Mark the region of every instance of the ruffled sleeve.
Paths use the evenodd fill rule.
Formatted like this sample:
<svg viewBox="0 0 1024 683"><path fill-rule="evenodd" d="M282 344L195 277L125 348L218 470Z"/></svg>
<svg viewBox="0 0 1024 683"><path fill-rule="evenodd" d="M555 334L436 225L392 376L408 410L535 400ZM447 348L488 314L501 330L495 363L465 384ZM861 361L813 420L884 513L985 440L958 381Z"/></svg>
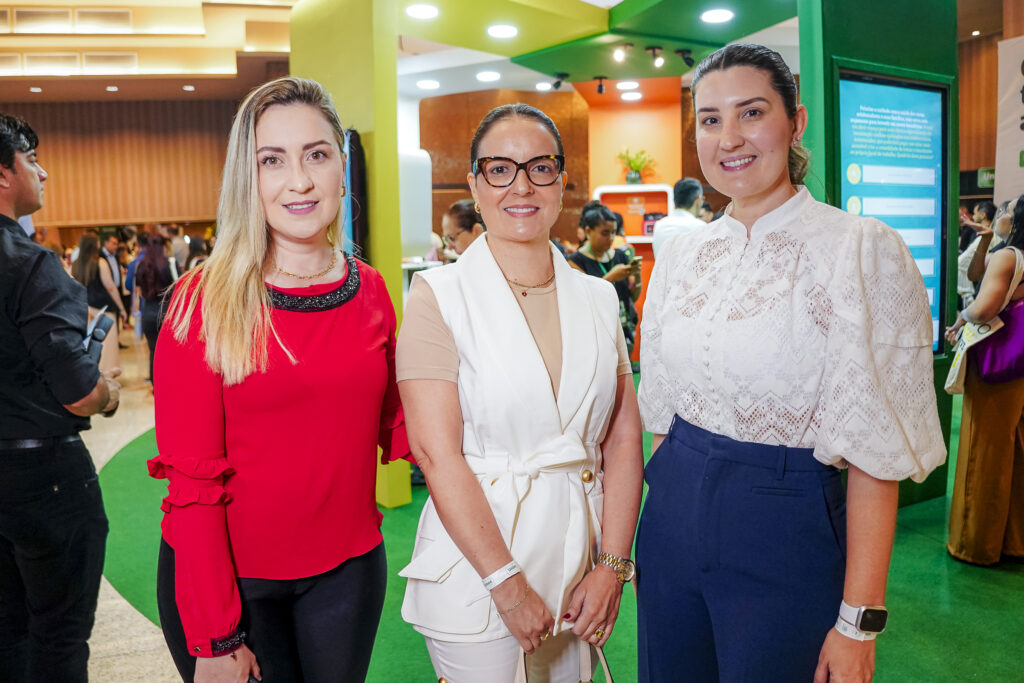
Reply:
<svg viewBox="0 0 1024 683"><path fill-rule="evenodd" d="M408 441L404 420L404 414L397 385L396 372L396 342L397 322L394 308L383 280L379 274L375 273L374 283L379 305L384 312L388 338L386 350L386 357L388 377L382 406L378 437L378 443L381 449L381 462L385 465L394 460L403 458L415 464Z"/></svg>
<svg viewBox="0 0 1024 683"><path fill-rule="evenodd" d="M819 461L838 466L853 465L878 479L923 481L945 459L946 451L939 420L933 379L932 320L923 281L910 253L897 232L875 219L857 219L842 242L839 264L829 290L832 309L829 316L824 374L816 419L818 423L814 455Z"/></svg>
<svg viewBox="0 0 1024 683"><path fill-rule="evenodd" d="M197 309L188 338L181 344L175 339L170 318L162 327L156 348L154 372L156 432L159 455L148 462L150 476L168 479L168 495L163 501L163 536L175 552L175 581L176 599L190 654L201 657L225 654L238 647L240 641L231 637L237 633L240 615L240 603L227 528L225 506L231 500L224 481L234 473L226 458L221 378L205 362L205 346L199 339L201 320Z"/></svg>

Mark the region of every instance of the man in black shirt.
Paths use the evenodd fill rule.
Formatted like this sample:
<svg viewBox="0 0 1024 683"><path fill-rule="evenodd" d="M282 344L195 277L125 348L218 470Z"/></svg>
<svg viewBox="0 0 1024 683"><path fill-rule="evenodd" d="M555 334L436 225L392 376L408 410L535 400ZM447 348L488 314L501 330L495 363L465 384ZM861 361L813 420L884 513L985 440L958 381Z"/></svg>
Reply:
<svg viewBox="0 0 1024 683"><path fill-rule="evenodd" d="M83 347L88 324L85 287L68 277L54 253L28 238L16 220L41 208L46 174L36 159L37 136L24 121L0 113L0 683L87 681L88 640L93 622L104 555L107 524L95 469L78 432L90 428L89 416L101 411L111 414L119 401L119 369L102 373Z"/></svg>

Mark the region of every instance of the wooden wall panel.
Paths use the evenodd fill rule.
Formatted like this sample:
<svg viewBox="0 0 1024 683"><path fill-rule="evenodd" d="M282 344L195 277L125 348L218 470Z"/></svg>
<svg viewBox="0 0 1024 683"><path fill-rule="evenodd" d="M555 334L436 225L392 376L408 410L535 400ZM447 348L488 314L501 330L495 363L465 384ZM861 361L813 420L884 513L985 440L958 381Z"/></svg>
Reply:
<svg viewBox="0 0 1024 683"><path fill-rule="evenodd" d="M568 240L574 240L582 206L589 199L588 162L588 106L577 92L536 93L501 89L426 98L420 102L420 146L431 156L434 193L432 224L435 232L441 233L441 220L448 206L456 200L471 197L465 178L470 169L470 143L479 121L493 108L503 104L523 102L539 108L552 118L561 134L565 151L568 180L563 202L564 208L552 231L553 235Z"/></svg>
<svg viewBox="0 0 1024 683"><path fill-rule="evenodd" d="M237 104L233 101L202 100L198 101L44 103L3 104L0 110L23 117L38 132L40 161L49 174L43 209L32 216L39 226L75 226L181 221L209 221L215 217L221 172L225 158L228 134Z"/></svg>
<svg viewBox="0 0 1024 683"><path fill-rule="evenodd" d="M997 34L968 40L959 44L959 134L960 170L969 170L994 166L995 162L998 92L998 59L997 44L1003 37Z"/></svg>

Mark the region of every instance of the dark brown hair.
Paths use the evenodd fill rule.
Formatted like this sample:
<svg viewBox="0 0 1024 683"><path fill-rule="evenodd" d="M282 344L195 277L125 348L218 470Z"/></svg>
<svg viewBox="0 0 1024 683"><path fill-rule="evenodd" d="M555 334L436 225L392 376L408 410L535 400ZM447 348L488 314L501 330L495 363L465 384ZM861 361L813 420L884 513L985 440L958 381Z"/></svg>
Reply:
<svg viewBox="0 0 1024 683"><path fill-rule="evenodd" d="M466 231L472 231L475 224L483 224L482 218L475 208L475 202L471 199L463 199L455 202L448 208L447 213L461 230Z"/></svg>
<svg viewBox="0 0 1024 683"><path fill-rule="evenodd" d="M732 44L724 47L705 57L695 68L690 92L695 93L699 81L707 74L714 71L721 71L738 66L750 66L766 72L769 76L772 88L782 99L787 116L791 119L795 117L798 104L798 90L793 74L779 53L765 46L754 44ZM810 152L799 143L789 148L788 163L790 182L801 185L809 169ZM696 96L693 104L696 111Z"/></svg>
<svg viewBox="0 0 1024 683"><path fill-rule="evenodd" d="M519 117L533 120L544 126L556 141L557 154L564 155L564 151L561 137L555 124L544 112L530 105L523 103L518 103L499 106L493 109L481 120L474 134L471 144L471 165L477 160L480 142L493 125L508 118Z"/></svg>

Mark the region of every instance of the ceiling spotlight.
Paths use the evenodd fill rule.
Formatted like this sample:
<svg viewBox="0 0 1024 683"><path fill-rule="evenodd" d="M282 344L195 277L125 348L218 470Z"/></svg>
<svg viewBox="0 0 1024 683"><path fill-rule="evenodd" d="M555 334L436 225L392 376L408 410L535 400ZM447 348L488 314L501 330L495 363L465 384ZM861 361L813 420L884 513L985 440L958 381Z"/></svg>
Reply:
<svg viewBox="0 0 1024 683"><path fill-rule="evenodd" d="M598 81L597 90L597 94L604 94L605 90L604 80L608 78L605 76L595 76L594 79Z"/></svg>
<svg viewBox="0 0 1024 683"><path fill-rule="evenodd" d="M487 32L491 37L501 39L507 39L512 38L518 35L518 30L516 26L501 24L498 24L488 27Z"/></svg>
<svg viewBox="0 0 1024 683"><path fill-rule="evenodd" d="M563 72L559 72L555 74L557 80L552 84L553 90L559 90L562 85L564 81L568 79L570 74Z"/></svg>
<svg viewBox="0 0 1024 683"><path fill-rule="evenodd" d="M409 17L417 19L433 19L437 17L439 13L438 8L432 5L424 4L413 4L406 8L406 13Z"/></svg>
<svg viewBox="0 0 1024 683"><path fill-rule="evenodd" d="M621 95L621 99L625 101L636 101L642 99L642 94L639 92L626 92Z"/></svg>
<svg viewBox="0 0 1024 683"><path fill-rule="evenodd" d="M980 31L979 30L975 30L970 34L973 36L978 36L980 35Z"/></svg>
<svg viewBox="0 0 1024 683"><path fill-rule="evenodd" d="M493 71L482 71L476 74L477 81L485 82L491 82L499 80L501 76L499 72Z"/></svg>
<svg viewBox="0 0 1024 683"><path fill-rule="evenodd" d="M617 47L616 47L613 53L613 57L616 62L623 62L626 56L626 52L633 47L633 43L626 43L622 45Z"/></svg>
<svg viewBox="0 0 1024 683"><path fill-rule="evenodd" d="M734 13L732 11L725 9L712 9L701 14L701 20L707 23L721 23L729 21L734 17Z"/></svg>
<svg viewBox="0 0 1024 683"><path fill-rule="evenodd" d="M616 84L616 89L624 91L634 90L639 87L639 83L636 81L621 81Z"/></svg>
<svg viewBox="0 0 1024 683"><path fill-rule="evenodd" d="M660 68L664 65L665 61L664 57L660 54L663 49L659 46L649 46L644 49L652 55L652 63L655 68Z"/></svg>
<svg viewBox="0 0 1024 683"><path fill-rule="evenodd" d="M116 86L110 85L105 88L107 92L118 92L119 88Z"/></svg>
<svg viewBox="0 0 1024 683"><path fill-rule="evenodd" d="M187 84L182 86L182 90L186 92L194 92L196 89L194 85L189 85Z"/></svg>
<svg viewBox="0 0 1024 683"><path fill-rule="evenodd" d="M432 79L423 79L416 82L418 88L426 90L434 90L439 89L440 85L439 81Z"/></svg>
<svg viewBox="0 0 1024 683"><path fill-rule="evenodd" d="M682 58L687 67L693 67L695 62L692 56L692 51L689 49L675 49L675 54Z"/></svg>
<svg viewBox="0 0 1024 683"><path fill-rule="evenodd" d="M29 88L30 93L41 93L43 88L34 86Z"/></svg>
<svg viewBox="0 0 1024 683"><path fill-rule="evenodd" d="M538 82L535 87L537 91L545 92L553 89L553 84L545 81L546 82Z"/></svg>

